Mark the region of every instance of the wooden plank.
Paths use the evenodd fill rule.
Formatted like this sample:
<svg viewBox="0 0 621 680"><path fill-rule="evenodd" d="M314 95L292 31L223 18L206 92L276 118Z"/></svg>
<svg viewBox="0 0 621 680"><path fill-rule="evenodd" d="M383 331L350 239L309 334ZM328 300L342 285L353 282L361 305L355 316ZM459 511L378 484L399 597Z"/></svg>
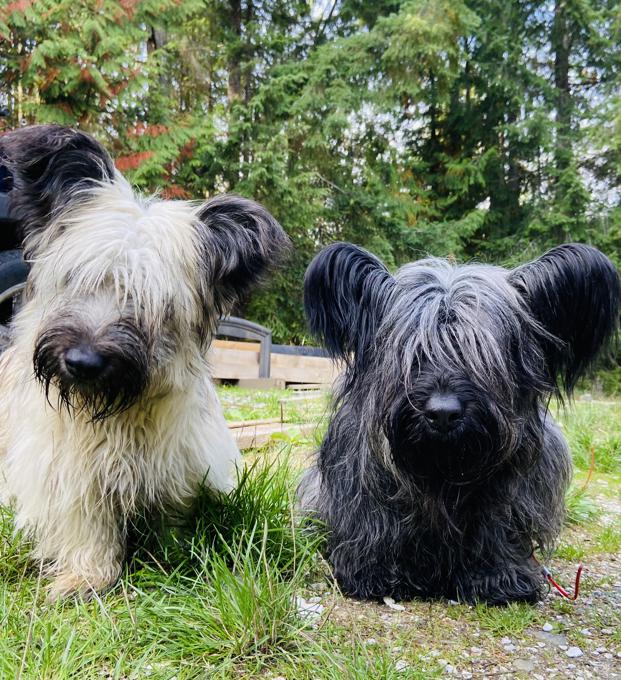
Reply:
<svg viewBox="0 0 621 680"><path fill-rule="evenodd" d="M212 346L209 351L207 357L212 369L212 377L220 379L229 379L258 378L259 372L259 353L242 350L226 349Z"/></svg>
<svg viewBox="0 0 621 680"><path fill-rule="evenodd" d="M282 424L281 418L273 418L271 419L260 419L241 421L227 421L228 429L235 429L247 427L253 427L259 425L267 425Z"/></svg>
<svg viewBox="0 0 621 680"><path fill-rule="evenodd" d="M212 341L212 346L221 349L228 349L244 351L248 351L259 352L261 347L260 343L255 342L233 341L216 339Z"/></svg>
<svg viewBox="0 0 621 680"><path fill-rule="evenodd" d="M256 390L260 390L285 389L286 385L285 381L281 379L271 378L239 378L236 384L241 388Z"/></svg>
<svg viewBox="0 0 621 680"><path fill-rule="evenodd" d="M271 377L284 379L288 382L305 383L332 383L338 374L335 364L332 360L322 357L297 356L293 355L275 354L271 354Z"/></svg>
<svg viewBox="0 0 621 680"><path fill-rule="evenodd" d="M339 373L338 366L332 360L325 357L271 353L271 380L281 380L287 383L310 383L316 386L323 386L332 384ZM217 379L231 379L236 380L258 378L259 370L259 351L251 351L245 347L239 350L238 345L254 345L258 348L258 343L241 343L225 341L215 341L208 353L208 359L212 367L212 376Z"/></svg>

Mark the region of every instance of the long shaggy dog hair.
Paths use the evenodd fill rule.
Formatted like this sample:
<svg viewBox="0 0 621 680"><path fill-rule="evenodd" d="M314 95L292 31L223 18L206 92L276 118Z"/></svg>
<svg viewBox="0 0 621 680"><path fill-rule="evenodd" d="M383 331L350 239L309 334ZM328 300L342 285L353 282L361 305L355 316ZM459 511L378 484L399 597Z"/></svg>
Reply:
<svg viewBox="0 0 621 680"><path fill-rule="evenodd" d="M34 539L35 553L54 577L50 597L101 590L116 581L122 565L128 520L140 510L186 506L201 484L226 493L234 484L239 453L226 424L209 373L205 354L220 316L249 291L273 260L286 249L288 240L277 221L259 204L236 196L220 196L202 204L139 198L115 169L106 151L88 135L66 128L44 126L21 129L0 138L0 158L14 176L13 211L23 222L25 255L32 263L24 305L14 321L13 343L0 359L0 457L6 492L15 506L16 525Z"/></svg>
<svg viewBox="0 0 621 680"><path fill-rule="evenodd" d="M572 471L566 442L546 407L551 395L566 396L616 330L619 310L619 276L610 261L595 248L577 244L562 245L516 270L477 264L458 266L441 259L427 259L403 266L393 277L375 256L353 245L342 243L327 247L312 261L305 278L305 302L310 328L347 367L336 395L331 422L315 463L300 486L302 505L325 521L329 530L328 555L341 588L347 593L364 598L446 597L500 604L516 600L533 602L542 596L544 578L532 555L534 547L548 552L559 533L564 514L564 498Z"/></svg>

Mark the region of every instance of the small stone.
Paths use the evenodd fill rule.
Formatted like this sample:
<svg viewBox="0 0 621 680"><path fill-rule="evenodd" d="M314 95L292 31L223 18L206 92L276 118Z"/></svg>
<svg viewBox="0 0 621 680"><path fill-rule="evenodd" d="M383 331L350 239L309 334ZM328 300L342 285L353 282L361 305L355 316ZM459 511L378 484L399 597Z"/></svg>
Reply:
<svg viewBox="0 0 621 680"><path fill-rule="evenodd" d="M365 645L373 645L377 644L377 640L374 638L367 638L369 639L365 640Z"/></svg>
<svg viewBox="0 0 621 680"><path fill-rule="evenodd" d="M613 654L609 652L605 652L603 656L607 659L611 659L613 658Z"/></svg>
<svg viewBox="0 0 621 680"><path fill-rule="evenodd" d="M451 674L454 673L455 669L454 665L448 664L445 667L445 671L447 674Z"/></svg>
<svg viewBox="0 0 621 680"><path fill-rule="evenodd" d="M398 672L402 672L406 670L410 667L410 665L406 660L402 659L401 659L396 662L395 666L395 670Z"/></svg>
<svg viewBox="0 0 621 680"><path fill-rule="evenodd" d="M438 659L438 665L442 667L446 667L448 663L448 661L444 659Z"/></svg>
<svg viewBox="0 0 621 680"><path fill-rule="evenodd" d="M603 628L602 627L601 632L603 635L612 635L614 634L614 630L611 628Z"/></svg>
<svg viewBox="0 0 621 680"><path fill-rule="evenodd" d="M508 645L504 645L504 650L507 652L511 653L517 650L516 646L513 644L506 644Z"/></svg>
<svg viewBox="0 0 621 680"><path fill-rule="evenodd" d="M587 637L589 637L593 634L592 633L588 628L584 628L580 630L580 632L581 634Z"/></svg>
<svg viewBox="0 0 621 680"><path fill-rule="evenodd" d="M462 671L461 676L464 680L471 680L473 677L473 673L472 673L468 671Z"/></svg>
<svg viewBox="0 0 621 680"><path fill-rule="evenodd" d="M511 639L507 637L503 637L500 641L502 645L511 644Z"/></svg>
<svg viewBox="0 0 621 680"><path fill-rule="evenodd" d="M547 632L535 630L533 632L533 636L538 639L546 643L559 647L563 645L567 646L567 639L563 635Z"/></svg>
<svg viewBox="0 0 621 680"><path fill-rule="evenodd" d="M599 646L601 647L597 647L593 652L595 654L599 654L604 653L608 650L607 649L606 647Z"/></svg>
<svg viewBox="0 0 621 680"><path fill-rule="evenodd" d="M449 599L447 603L451 606L454 606L459 604L459 602L451 599Z"/></svg>
<svg viewBox="0 0 621 680"><path fill-rule="evenodd" d="M296 596L295 601L298 613L302 619L304 619L310 622L314 622L320 618L321 614L324 610L324 606L315 602L306 601L302 596Z"/></svg>
<svg viewBox="0 0 621 680"><path fill-rule="evenodd" d="M393 598L386 595L383 599L384 603L390 608L397 611L405 611L405 606L401 605L402 604L397 604Z"/></svg>
<svg viewBox="0 0 621 680"><path fill-rule="evenodd" d="M521 671L530 672L534 670L536 666L534 662L528 659L516 659L513 663L513 667L517 670Z"/></svg>
<svg viewBox="0 0 621 680"><path fill-rule="evenodd" d="M392 653L399 653L404 649L400 646L396 646L392 648Z"/></svg>
<svg viewBox="0 0 621 680"><path fill-rule="evenodd" d="M547 622L542 626L542 630L546 632L551 632L553 629L553 625L548 622Z"/></svg>
<svg viewBox="0 0 621 680"><path fill-rule="evenodd" d="M572 646L567 649L565 653L568 657L572 658L576 658L582 656L583 654L582 650L578 647Z"/></svg>

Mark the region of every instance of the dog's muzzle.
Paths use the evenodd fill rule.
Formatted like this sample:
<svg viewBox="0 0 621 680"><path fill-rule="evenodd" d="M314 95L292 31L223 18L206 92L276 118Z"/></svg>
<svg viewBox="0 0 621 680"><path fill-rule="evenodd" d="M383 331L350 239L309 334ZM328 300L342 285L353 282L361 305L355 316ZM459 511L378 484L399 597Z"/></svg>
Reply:
<svg viewBox="0 0 621 680"><path fill-rule="evenodd" d="M431 429L441 433L446 433L458 427L463 419L464 411L464 405L457 395L450 393L434 393L426 402L423 409L424 415Z"/></svg>
<svg viewBox="0 0 621 680"><path fill-rule="evenodd" d="M75 324L59 324L48 327L38 338L33 359L35 374L44 387L49 401L51 385L57 388L59 405L65 405L71 414L85 412L94 420L100 420L125 410L135 403L146 388L149 377L149 346L141 329L127 322L118 322L94 339Z"/></svg>
<svg viewBox="0 0 621 680"><path fill-rule="evenodd" d="M97 380L103 373L108 363L105 356L88 345L82 345L68 349L64 354L63 359L68 374L77 382L84 382L88 383Z"/></svg>

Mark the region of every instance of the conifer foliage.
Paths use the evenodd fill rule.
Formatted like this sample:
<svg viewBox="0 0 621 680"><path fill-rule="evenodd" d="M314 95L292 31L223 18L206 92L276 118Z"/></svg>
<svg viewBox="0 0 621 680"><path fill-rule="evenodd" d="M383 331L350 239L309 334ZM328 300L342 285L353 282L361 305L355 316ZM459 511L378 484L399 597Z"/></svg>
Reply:
<svg viewBox="0 0 621 680"><path fill-rule="evenodd" d="M115 154L119 169L147 191L157 189L170 198L201 198L226 189L263 201L287 229L296 246L289 263L241 312L273 328L276 340L302 342L307 335L301 313L302 272L318 248L334 240L351 240L373 250L392 267L426 253L481 258L510 264L565 240L593 242L621 263L621 91L621 11L614 0L380 0L374 3L357 0L104 0L11 0L0 9L0 105L7 114L0 127L51 121L78 126L98 136Z"/></svg>

